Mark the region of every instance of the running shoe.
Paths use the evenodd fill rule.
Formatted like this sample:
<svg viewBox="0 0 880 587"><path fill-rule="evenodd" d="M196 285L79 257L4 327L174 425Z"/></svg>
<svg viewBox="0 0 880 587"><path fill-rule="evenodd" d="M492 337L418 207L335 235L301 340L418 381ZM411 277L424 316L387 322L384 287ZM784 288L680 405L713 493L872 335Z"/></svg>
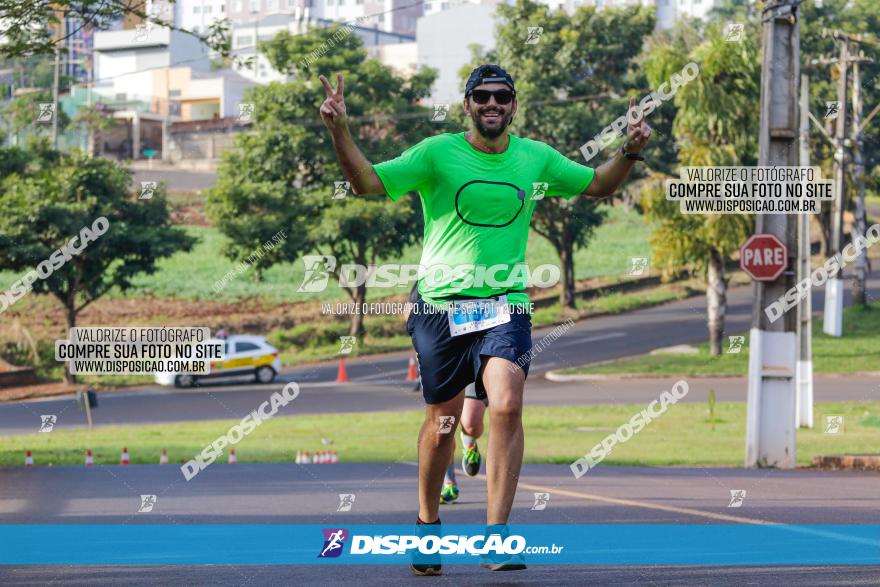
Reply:
<svg viewBox="0 0 880 587"><path fill-rule="evenodd" d="M480 567L495 571L510 571L523 570L527 568L522 554L502 554L492 551L480 557ZM496 524L492 525L488 525L486 531L486 536L498 536L502 541L507 539L510 535L510 530L508 524Z"/></svg>
<svg viewBox="0 0 880 587"><path fill-rule="evenodd" d="M466 446L462 460L462 468L465 474L470 477L474 477L479 474L481 463L481 456L476 443Z"/></svg>
<svg viewBox="0 0 880 587"><path fill-rule="evenodd" d="M508 571L525 570L527 567L523 557L519 554L514 555L510 555L505 558L501 559L497 557L489 556L485 556L481 557L481 567L494 571Z"/></svg>
<svg viewBox="0 0 880 587"><path fill-rule="evenodd" d="M450 504L454 502L458 499L460 491L456 484L451 482L446 482L441 491L440 500L441 504Z"/></svg>
<svg viewBox="0 0 880 587"><path fill-rule="evenodd" d="M420 553L417 548L412 555L412 561L410 566L412 573L418 576L436 576L442 574L441 558L439 554L426 555ZM442 535L440 518L436 522L429 524L417 522L415 529L416 535L420 537L429 536L438 536Z"/></svg>

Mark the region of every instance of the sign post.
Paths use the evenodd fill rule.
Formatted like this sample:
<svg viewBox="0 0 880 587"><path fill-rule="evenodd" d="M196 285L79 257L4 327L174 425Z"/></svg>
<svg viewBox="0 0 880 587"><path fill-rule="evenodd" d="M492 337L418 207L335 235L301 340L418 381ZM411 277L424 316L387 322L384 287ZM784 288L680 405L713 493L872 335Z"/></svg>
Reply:
<svg viewBox="0 0 880 587"><path fill-rule="evenodd" d="M796 391L796 314L788 311L773 321L765 311L769 304L783 296L795 286L794 263L789 263L788 252L797 250L794 216L785 214L757 214L756 219L756 237L745 244L743 253L750 256L746 266L751 273L760 277L753 282L754 301L749 341L749 362L745 460L745 467L770 467L793 468L796 464L797 398ZM800 75L799 0L769 0L763 3L761 18L763 23L760 119L758 166L798 166L798 90ZM772 234L776 242L765 239Z"/></svg>
<svg viewBox="0 0 880 587"><path fill-rule="evenodd" d="M787 247L774 234L755 234L750 237L740 249L740 264L742 269L756 281L775 281L787 267L788 257Z"/></svg>

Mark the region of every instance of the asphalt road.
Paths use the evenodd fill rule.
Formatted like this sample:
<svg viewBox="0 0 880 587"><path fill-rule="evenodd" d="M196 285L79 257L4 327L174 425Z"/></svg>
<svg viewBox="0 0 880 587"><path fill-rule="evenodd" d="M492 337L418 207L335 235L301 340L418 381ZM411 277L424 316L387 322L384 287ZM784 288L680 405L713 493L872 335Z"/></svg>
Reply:
<svg viewBox="0 0 880 587"><path fill-rule="evenodd" d="M337 363L331 362L285 370L276 382L270 385L247 383L202 386L188 390L156 387L99 395L99 408L94 411L95 423L99 425L241 418L289 380L301 384L301 397L281 411L283 415L343 412L419 409L424 405L420 394L411 392L412 384L405 381L409 352L347 360L347 370L351 383L335 384ZM704 298L692 298L620 315L595 318L577 323L534 358L526 388L526 402L530 405L566 405L584 403L636 403L651 401L674 380L658 379L554 383L542 378L546 371L643 353L664 346L699 342L706 339ZM42 414L57 415L56 429L86 426L85 417L70 396L46 400L0 404L0 434L23 434L36 431ZM840 377L817 376L814 383L816 401L855 400L880 400L880 382L870 376ZM693 379L687 401L706 401L710 387L719 401L746 401L745 378ZM747 332L750 324L751 287L731 289L726 320L727 334ZM871 297L880 297L880 277L869 281ZM823 305L823 291L814 292L813 305L818 315ZM535 330L532 338L536 343L552 329Z"/></svg>
<svg viewBox="0 0 880 587"><path fill-rule="evenodd" d="M416 468L411 463L356 463L327 466L280 464L213 465L187 484L176 467L159 465L0 469L0 524L83 524L324 524L335 527L350 524L411 524L415 507ZM599 467L578 481L561 465L525 465L511 516L511 524L862 524L880 524L880 477L875 473L720 469ZM0 566L0 583L7 585L67 584L76 585L228 585L327 584L404 585L415 581L404 567L337 566L316 568L307 565L187 566L123 566ZM426 583L570 585L575 584L752 585L836 585L877 584L880 568L852 566L835 567L597 566L534 566L522 572L497 575L472 566L448 566L445 578L419 580ZM458 503L440 509L444 524L480 524L484 517L485 479L460 477L462 494ZM137 513L141 494L157 495L156 507L149 513ZM535 491L551 493L547 510L531 511ZM351 512L336 512L341 492L357 495ZM729 508L731 489L747 491L741 508Z"/></svg>

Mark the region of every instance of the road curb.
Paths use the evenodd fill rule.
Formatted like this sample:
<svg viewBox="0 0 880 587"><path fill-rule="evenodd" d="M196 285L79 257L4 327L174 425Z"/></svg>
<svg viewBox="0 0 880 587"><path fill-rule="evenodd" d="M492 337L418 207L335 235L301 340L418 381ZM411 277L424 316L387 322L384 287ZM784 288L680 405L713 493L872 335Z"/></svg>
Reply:
<svg viewBox="0 0 880 587"><path fill-rule="evenodd" d="M605 374L565 374L560 372L560 370L552 370L545 373L545 378L551 381L556 382L597 381L626 380L644 379L645 380L656 380L661 379L678 380L695 377L702 378L745 378L746 374L738 375L702 374L697 376L689 375L665 375L645 373L627 373Z"/></svg>
<svg viewBox="0 0 880 587"><path fill-rule="evenodd" d="M653 380L664 379L677 380L691 378L704 378L723 379L746 378L748 374L726 374L672 375L644 373L584 374L566 374L558 370L550 370L544 376L547 380L555 382L600 381L647 379ZM814 374L814 376L833 378L864 377L880 377L880 372L867 372L841 373L828 373Z"/></svg>
<svg viewBox="0 0 880 587"><path fill-rule="evenodd" d="M813 457L813 462L816 467L824 469L837 470L851 470L880 471L880 455L818 455Z"/></svg>

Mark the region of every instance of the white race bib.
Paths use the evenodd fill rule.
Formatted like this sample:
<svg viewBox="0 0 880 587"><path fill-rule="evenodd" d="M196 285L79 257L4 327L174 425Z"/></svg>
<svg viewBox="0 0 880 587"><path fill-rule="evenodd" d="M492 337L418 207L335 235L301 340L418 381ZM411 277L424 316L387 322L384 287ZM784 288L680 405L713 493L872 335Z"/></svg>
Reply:
<svg viewBox="0 0 880 587"><path fill-rule="evenodd" d="M510 311L505 294L496 298L474 299L452 301L449 306L448 317L450 333L453 337L469 333L485 330L501 324L510 322Z"/></svg>

